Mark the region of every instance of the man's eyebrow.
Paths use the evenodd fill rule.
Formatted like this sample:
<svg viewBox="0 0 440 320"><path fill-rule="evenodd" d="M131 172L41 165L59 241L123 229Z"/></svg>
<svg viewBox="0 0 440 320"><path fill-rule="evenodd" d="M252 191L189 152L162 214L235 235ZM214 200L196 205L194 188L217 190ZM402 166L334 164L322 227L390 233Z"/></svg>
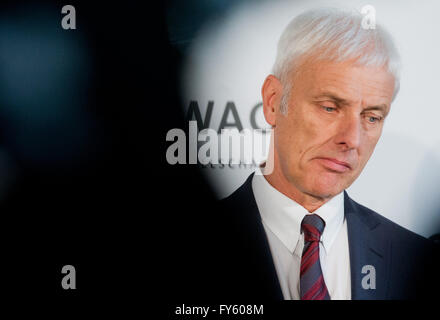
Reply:
<svg viewBox="0 0 440 320"><path fill-rule="evenodd" d="M339 97L335 94L330 92L324 92L314 97L314 99L320 99L324 98L332 100L340 104L349 104L349 101L343 98Z"/></svg>
<svg viewBox="0 0 440 320"><path fill-rule="evenodd" d="M387 116L388 112L387 111L388 109L386 104L381 104L379 105L366 107L363 111L367 111L374 110L382 111L384 116Z"/></svg>

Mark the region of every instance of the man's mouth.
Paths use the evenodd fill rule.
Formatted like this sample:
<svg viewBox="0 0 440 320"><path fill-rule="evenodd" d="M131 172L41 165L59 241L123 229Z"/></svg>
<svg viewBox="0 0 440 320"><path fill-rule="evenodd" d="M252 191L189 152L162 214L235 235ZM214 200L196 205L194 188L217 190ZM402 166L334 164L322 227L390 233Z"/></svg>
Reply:
<svg viewBox="0 0 440 320"><path fill-rule="evenodd" d="M351 170L351 166L346 162L342 161L332 158L316 158L323 166L330 170L342 173Z"/></svg>

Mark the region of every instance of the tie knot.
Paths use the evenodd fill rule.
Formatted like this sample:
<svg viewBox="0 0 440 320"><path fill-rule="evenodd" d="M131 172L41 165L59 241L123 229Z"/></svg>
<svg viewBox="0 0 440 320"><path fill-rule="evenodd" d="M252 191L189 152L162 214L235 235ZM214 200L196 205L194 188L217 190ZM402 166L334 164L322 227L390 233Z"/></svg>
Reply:
<svg viewBox="0 0 440 320"><path fill-rule="evenodd" d="M325 222L322 218L315 214L309 214L311 215L306 215L303 219L301 226L302 230L304 233L305 241L319 241L325 226Z"/></svg>

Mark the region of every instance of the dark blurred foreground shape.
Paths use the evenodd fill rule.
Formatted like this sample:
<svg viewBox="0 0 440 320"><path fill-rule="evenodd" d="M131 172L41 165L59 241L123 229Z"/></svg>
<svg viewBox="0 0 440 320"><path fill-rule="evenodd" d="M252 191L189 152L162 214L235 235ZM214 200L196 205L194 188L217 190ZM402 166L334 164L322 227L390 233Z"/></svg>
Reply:
<svg viewBox="0 0 440 320"><path fill-rule="evenodd" d="M58 296L57 304L80 307L84 303L98 307L102 303L144 301L152 296L172 298L186 293L186 287L178 284L196 271L199 247L205 245L199 233L205 233L207 214L199 210L212 196L194 166L171 166L166 163L166 131L183 126L180 102L177 89L178 55L168 44L164 7L140 1L126 1L122 4L75 1L77 30L61 29L61 1L25 1L0 4L0 207L5 253L2 265L4 280L3 287L9 289L11 299L21 299L25 296L35 300ZM77 269L77 290L61 289L62 266L70 264ZM160 299L166 306L168 300Z"/></svg>

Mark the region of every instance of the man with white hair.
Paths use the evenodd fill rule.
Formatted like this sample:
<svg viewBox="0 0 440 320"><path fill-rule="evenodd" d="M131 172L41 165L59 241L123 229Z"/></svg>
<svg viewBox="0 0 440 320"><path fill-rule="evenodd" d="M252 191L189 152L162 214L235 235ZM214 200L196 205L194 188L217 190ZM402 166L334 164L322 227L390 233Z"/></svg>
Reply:
<svg viewBox="0 0 440 320"><path fill-rule="evenodd" d="M399 56L390 35L378 24L375 29L363 29L361 14L335 9L321 9L308 11L296 17L286 28L279 41L277 55L272 74L266 78L262 87L263 106L265 119L273 128L273 136L268 161L237 190L222 203L228 223L233 223L233 231L229 232L222 257L228 258L223 270L230 295L238 297L296 300L434 298L438 276L434 275L436 247L426 239L401 227L373 211L353 201L345 191L358 177L372 154L379 139L393 100L399 89Z"/></svg>

